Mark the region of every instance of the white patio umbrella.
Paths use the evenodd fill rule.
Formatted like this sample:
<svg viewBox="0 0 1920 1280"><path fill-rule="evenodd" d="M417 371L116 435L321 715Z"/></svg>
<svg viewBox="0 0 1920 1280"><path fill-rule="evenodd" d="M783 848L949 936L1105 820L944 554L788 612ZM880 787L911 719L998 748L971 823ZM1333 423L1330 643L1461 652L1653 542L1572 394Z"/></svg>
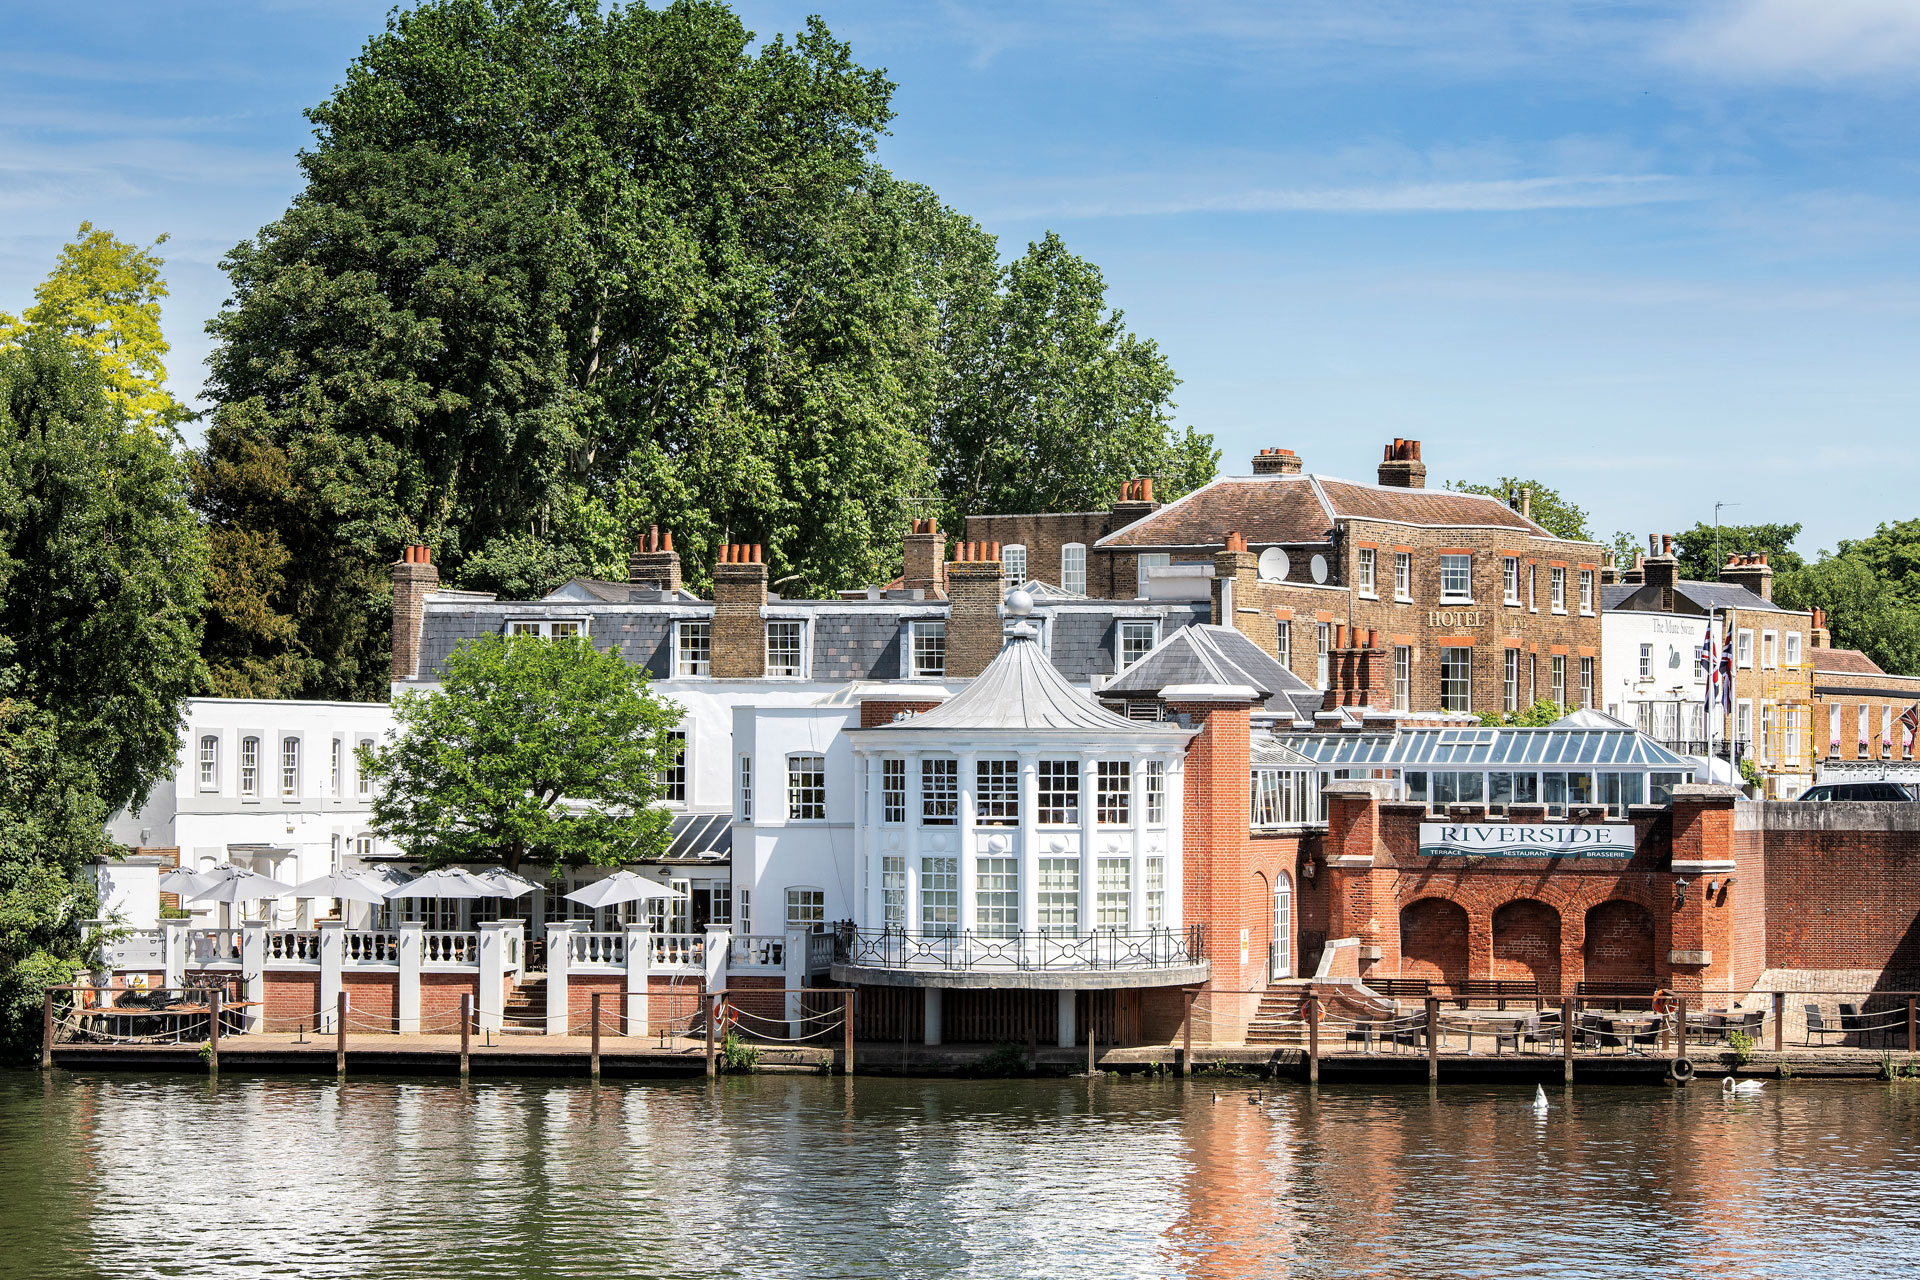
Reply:
<svg viewBox="0 0 1920 1280"><path fill-rule="evenodd" d="M279 897L293 891L293 886L249 869L234 867L229 873L192 894L187 900L194 903L215 903L232 904Z"/></svg>
<svg viewBox="0 0 1920 1280"><path fill-rule="evenodd" d="M228 863L221 863L198 872L183 868L175 868L161 875L158 882L159 891L177 894L185 899L226 878L239 869Z"/></svg>
<svg viewBox="0 0 1920 1280"><path fill-rule="evenodd" d="M477 899L492 898L516 898L531 890L534 886L521 882L525 887L505 883L459 868L441 868L427 872L413 880L387 890L384 896L389 899L420 898Z"/></svg>
<svg viewBox="0 0 1920 1280"><path fill-rule="evenodd" d="M502 887L502 891L498 896L516 898L534 890L537 886L531 882L501 867L495 867L475 873L478 877Z"/></svg>
<svg viewBox="0 0 1920 1280"><path fill-rule="evenodd" d="M681 900L687 898L686 894L627 870L622 869L565 895L566 899L593 908L597 908L645 900Z"/></svg>
<svg viewBox="0 0 1920 1280"><path fill-rule="evenodd" d="M340 899L344 901L367 903L381 903L387 899L387 886L376 882L359 873L343 871L308 880L293 888L292 893L298 899Z"/></svg>

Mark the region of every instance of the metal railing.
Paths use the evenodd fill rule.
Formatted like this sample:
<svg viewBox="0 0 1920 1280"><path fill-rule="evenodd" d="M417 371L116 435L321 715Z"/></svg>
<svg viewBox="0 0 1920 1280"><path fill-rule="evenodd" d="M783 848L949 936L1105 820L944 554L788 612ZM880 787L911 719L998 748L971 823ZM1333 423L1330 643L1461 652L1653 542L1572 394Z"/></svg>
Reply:
<svg viewBox="0 0 1920 1280"><path fill-rule="evenodd" d="M863 967L981 971L1139 970L1188 966L1203 961L1203 927L1197 924L1184 929L1161 927L1139 930L1097 929L1083 934L1042 931L992 935L972 930L930 934L910 933L894 926L878 931L852 930L845 933L845 961Z"/></svg>

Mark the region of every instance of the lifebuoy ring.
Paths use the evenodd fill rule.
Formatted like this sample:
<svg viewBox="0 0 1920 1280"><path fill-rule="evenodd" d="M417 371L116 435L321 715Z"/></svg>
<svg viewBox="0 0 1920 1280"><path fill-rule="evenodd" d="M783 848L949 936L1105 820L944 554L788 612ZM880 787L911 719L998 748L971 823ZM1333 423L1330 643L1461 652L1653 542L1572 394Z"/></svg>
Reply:
<svg viewBox="0 0 1920 1280"><path fill-rule="evenodd" d="M1676 1007L1676 998L1670 990L1662 989L1655 992L1652 1006L1654 1011L1663 1015L1673 1012Z"/></svg>
<svg viewBox="0 0 1920 1280"><path fill-rule="evenodd" d="M1669 1078L1678 1084L1685 1084L1693 1080L1695 1072L1692 1062L1685 1058L1676 1058L1669 1064Z"/></svg>

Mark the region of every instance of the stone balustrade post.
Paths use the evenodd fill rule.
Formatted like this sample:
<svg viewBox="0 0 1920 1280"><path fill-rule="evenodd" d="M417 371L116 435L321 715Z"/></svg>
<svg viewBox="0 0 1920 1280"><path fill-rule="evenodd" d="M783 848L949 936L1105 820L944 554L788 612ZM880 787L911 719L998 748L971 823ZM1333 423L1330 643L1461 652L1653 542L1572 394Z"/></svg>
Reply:
<svg viewBox="0 0 1920 1280"><path fill-rule="evenodd" d="M710 994L726 992L731 935L730 926L710 923L706 927L705 950L705 991Z"/></svg>
<svg viewBox="0 0 1920 1280"><path fill-rule="evenodd" d="M479 924L478 1002L478 1020L482 1030L499 1031L503 1027L507 979L513 971L511 942L523 943L522 922L515 919L490 921ZM550 939L549 955L553 945Z"/></svg>
<svg viewBox="0 0 1920 1280"><path fill-rule="evenodd" d="M339 998L343 988L345 922L341 920L323 920L318 923L320 963L319 1013L321 1032L333 1032Z"/></svg>
<svg viewBox="0 0 1920 1280"><path fill-rule="evenodd" d="M242 1000L251 1004L239 1021L245 1031L258 1031L262 1029L266 991L265 970L266 935L269 927L265 922L246 922L242 929L241 964Z"/></svg>
<svg viewBox="0 0 1920 1280"><path fill-rule="evenodd" d="M806 1014L801 989L807 985L810 935L807 930L789 929L786 933L784 952L784 1007L783 1014L788 1026L787 1034L792 1037L801 1034L800 1025Z"/></svg>
<svg viewBox="0 0 1920 1280"><path fill-rule="evenodd" d="M398 988L396 996L397 1029L400 1034L419 1034L421 1015L421 977L424 960L424 922L410 921L398 925Z"/></svg>
<svg viewBox="0 0 1920 1280"><path fill-rule="evenodd" d="M565 920L550 922L547 927L546 939L547 971L546 1018L545 1034L552 1036L569 1035L570 1025L569 985L572 962L572 938L577 921Z"/></svg>
<svg viewBox="0 0 1920 1280"><path fill-rule="evenodd" d="M649 1030L649 983L652 964L651 929L649 924L643 922L625 925L626 989L625 1034L630 1037L647 1035Z"/></svg>
<svg viewBox="0 0 1920 1280"><path fill-rule="evenodd" d="M189 931L192 923L190 917L176 917L163 920L164 954L164 983L166 987L176 989L184 986L189 942Z"/></svg>

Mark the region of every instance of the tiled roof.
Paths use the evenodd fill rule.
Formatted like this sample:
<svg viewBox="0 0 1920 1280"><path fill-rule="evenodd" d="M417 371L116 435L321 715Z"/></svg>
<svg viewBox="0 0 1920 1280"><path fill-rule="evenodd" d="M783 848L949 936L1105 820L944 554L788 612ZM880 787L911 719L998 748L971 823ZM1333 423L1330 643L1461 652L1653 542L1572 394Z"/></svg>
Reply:
<svg viewBox="0 0 1920 1280"><path fill-rule="evenodd" d="M1862 652L1854 649L1828 648L1813 648L1812 655L1814 670L1820 673L1866 675L1880 675L1887 674L1874 661Z"/></svg>
<svg viewBox="0 0 1920 1280"><path fill-rule="evenodd" d="M1752 611L1795 612L1758 595L1743 585L1721 582L1707 582L1682 579L1676 585L1676 591L1702 610L1732 608Z"/></svg>
<svg viewBox="0 0 1920 1280"><path fill-rule="evenodd" d="M965 689L936 708L881 728L894 733L918 734L984 730L1098 732L1137 732L1143 727L1110 712L1070 684L1041 652L1032 626L1016 626L1001 651Z"/></svg>
<svg viewBox="0 0 1920 1280"><path fill-rule="evenodd" d="M1547 536L1547 531L1495 498L1457 492L1370 485L1306 474L1287 476L1223 478L1100 540L1098 546L1114 548L1194 547L1219 545L1227 532L1239 531L1251 546L1322 542L1336 518L1350 518L1424 526L1494 527Z"/></svg>

